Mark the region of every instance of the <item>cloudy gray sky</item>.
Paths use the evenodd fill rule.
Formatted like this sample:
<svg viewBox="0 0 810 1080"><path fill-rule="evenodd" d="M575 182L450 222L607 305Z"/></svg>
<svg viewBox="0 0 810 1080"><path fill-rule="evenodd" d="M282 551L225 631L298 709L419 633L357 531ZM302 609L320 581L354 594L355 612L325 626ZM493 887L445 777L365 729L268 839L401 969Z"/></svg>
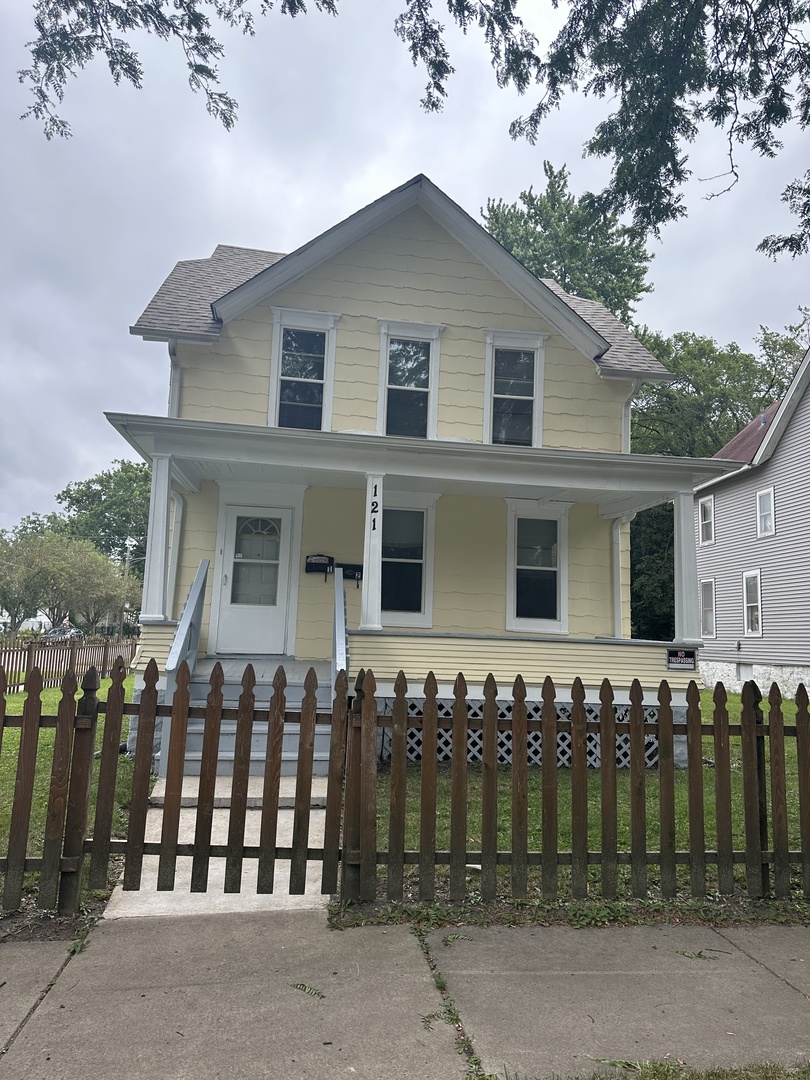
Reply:
<svg viewBox="0 0 810 1080"><path fill-rule="evenodd" d="M604 110L601 104L572 98L544 127L536 147L509 139L508 123L527 108L513 92L498 90L478 36L449 35L456 69L444 113L425 115L418 106L425 80L391 30L398 4L343 0L339 19L313 13L292 21L276 15L261 21L255 40L229 35L221 82L241 103L236 130L227 134L186 87L182 58L175 48L144 38L140 49L146 70L144 91L114 86L99 61L69 85L62 113L74 127L74 138L47 143L36 121L19 121L29 95L14 74L28 62L24 45L33 34L28 0L7 0L0 15L0 122L3 148L0 183L2 213L0 315L5 330L0 348L0 528L14 525L24 513L56 509L54 495L72 480L88 478L128 450L104 419L103 410L165 413L169 364L165 345L133 339L128 330L176 260L207 256L219 242L287 252L421 171L475 216L490 195L513 201L528 185L542 185L542 158L570 166L572 190L597 189L606 178L607 164L581 158L581 145ZM742 181L729 195L707 203L709 185L700 181L725 169L722 140L704 136L693 153L688 220L666 227L650 275L656 290L639 308L638 319L667 334L686 329L750 347L761 323L781 329L810 294L810 263L771 262L754 250L762 235L792 227L779 196L786 182L806 169L806 147L795 133L776 162L743 155ZM534 27L546 38L553 27L539 23Z"/></svg>

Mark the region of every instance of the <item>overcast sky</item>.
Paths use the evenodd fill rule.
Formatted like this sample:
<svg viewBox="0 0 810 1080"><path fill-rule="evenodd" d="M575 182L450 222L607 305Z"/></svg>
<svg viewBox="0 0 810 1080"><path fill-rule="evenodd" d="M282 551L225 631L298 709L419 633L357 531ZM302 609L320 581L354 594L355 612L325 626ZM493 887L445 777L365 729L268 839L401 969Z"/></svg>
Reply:
<svg viewBox="0 0 810 1080"><path fill-rule="evenodd" d="M15 75L28 61L25 43L34 35L28 0L6 0L0 15L0 195L2 210L0 317L5 328L0 349L0 528L12 526L26 513L56 509L54 495L72 480L86 479L129 451L103 417L104 410L165 415L169 366L167 346L130 337L128 330L177 260L208 256L218 242L288 252L417 173L423 172L475 217L490 195L512 201L531 184L542 187L542 160L569 165L573 192L598 189L607 177L607 164L581 158L581 147L605 106L573 98L544 127L536 147L509 139L508 124L530 104L497 87L478 35L449 34L455 67L444 113L427 115L418 106L425 80L391 30L398 4L343 0L339 19L313 13L294 21L275 15L260 22L256 39L229 35L221 82L240 102L240 120L230 134L206 114L203 100L188 91L178 49L144 38L145 89L115 88L103 64L97 61L68 86L63 112L74 128L74 138L47 143L37 122L18 120L29 96ZM707 203L705 178L725 169L722 139L708 134L693 151L688 220L666 227L649 275L656 288L637 311L639 320L666 334L687 329L751 348L760 324L782 329L810 297L810 261L769 261L754 249L764 234L793 227L779 196L786 183L806 169L806 141L793 134L776 162L744 155L741 183L725 197Z"/></svg>

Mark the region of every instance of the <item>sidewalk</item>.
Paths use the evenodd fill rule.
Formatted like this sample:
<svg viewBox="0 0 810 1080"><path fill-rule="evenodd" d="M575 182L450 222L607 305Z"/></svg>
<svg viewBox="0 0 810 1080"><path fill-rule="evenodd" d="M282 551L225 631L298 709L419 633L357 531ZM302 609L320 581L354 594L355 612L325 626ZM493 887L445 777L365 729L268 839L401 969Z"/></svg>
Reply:
<svg viewBox="0 0 810 1080"><path fill-rule="evenodd" d="M254 1080L265 1077L317 1080L346 1075L361 1080L463 1080L467 1064L454 1047L455 1028L438 1019L427 1031L422 1018L441 1010L442 1002L418 942L407 926L367 927L340 932L328 931L322 909L103 920L91 933L86 950L67 961L63 943L0 944L0 1034L5 1041L55 976L55 983L18 1032L7 1054L0 1057L0 1075L19 1080ZM568 928L459 928L431 931L427 940L485 1072L529 1078L595 1071L607 1060L677 1059L694 1068L774 1061L790 1066L810 1059L810 927L768 927L714 930L706 927L665 926L576 930Z"/></svg>

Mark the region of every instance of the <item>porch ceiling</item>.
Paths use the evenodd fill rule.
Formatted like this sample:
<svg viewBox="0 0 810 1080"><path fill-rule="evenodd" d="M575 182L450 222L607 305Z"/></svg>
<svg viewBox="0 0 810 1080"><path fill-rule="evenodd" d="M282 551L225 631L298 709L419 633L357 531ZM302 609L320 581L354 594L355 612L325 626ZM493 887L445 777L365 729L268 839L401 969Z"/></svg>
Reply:
<svg viewBox="0 0 810 1080"><path fill-rule="evenodd" d="M157 417L107 413L108 420L146 461L162 455L171 456L174 479L189 490L197 490L203 480L365 489L367 473L384 473L387 490L492 496L596 504L604 517L622 516L664 502L737 468L738 464L716 460L483 445L445 441L421 441L366 434L303 431Z"/></svg>

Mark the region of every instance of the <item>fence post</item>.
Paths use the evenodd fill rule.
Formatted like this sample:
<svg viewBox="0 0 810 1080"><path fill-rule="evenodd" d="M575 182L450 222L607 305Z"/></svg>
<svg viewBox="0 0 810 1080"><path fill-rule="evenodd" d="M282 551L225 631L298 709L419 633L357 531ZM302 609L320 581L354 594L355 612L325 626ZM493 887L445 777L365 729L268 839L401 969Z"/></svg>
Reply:
<svg viewBox="0 0 810 1080"><path fill-rule="evenodd" d="M28 643L26 654L26 660L25 673L26 679L33 669L35 665L35 645L34 640Z"/></svg>
<svg viewBox="0 0 810 1080"><path fill-rule="evenodd" d="M361 722L365 669L360 669L356 678L355 691L347 726L346 773L343 838L341 866L341 898L345 900L358 901L360 897L360 787L361 765Z"/></svg>
<svg viewBox="0 0 810 1080"><path fill-rule="evenodd" d="M78 703L72 757L63 852L64 858L77 858L77 869L61 872L58 910L63 914L75 914L80 906L84 860L83 846L87 833L89 803L98 713L98 691L100 682L97 670L92 666L87 672L81 684L83 695Z"/></svg>
<svg viewBox="0 0 810 1080"><path fill-rule="evenodd" d="M103 679L108 677L110 670L110 640L107 636L104 641L101 668L100 677Z"/></svg>
<svg viewBox="0 0 810 1080"><path fill-rule="evenodd" d="M764 856L768 848L768 807L765 748L765 737L763 731L764 718L760 704L763 696L756 683L754 683L754 712L756 728L756 759L757 775L760 849L763 854L761 866L762 882L762 897L770 896L770 867Z"/></svg>
<svg viewBox="0 0 810 1080"><path fill-rule="evenodd" d="M68 669L75 672L77 664L76 660L78 643L76 639L74 638L70 640L69 647L69 654Z"/></svg>

